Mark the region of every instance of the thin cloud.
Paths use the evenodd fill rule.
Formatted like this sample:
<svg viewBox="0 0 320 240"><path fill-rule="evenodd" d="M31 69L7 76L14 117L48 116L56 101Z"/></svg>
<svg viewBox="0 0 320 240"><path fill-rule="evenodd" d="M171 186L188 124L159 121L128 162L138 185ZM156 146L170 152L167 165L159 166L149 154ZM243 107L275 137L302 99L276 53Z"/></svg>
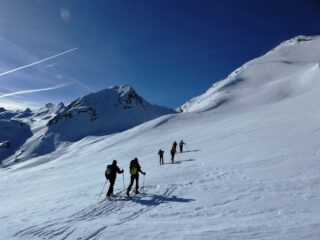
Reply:
<svg viewBox="0 0 320 240"><path fill-rule="evenodd" d="M6 109L7 110L18 110L25 109L28 107L24 104L20 104L15 102L8 101L10 102L6 101L1 101L0 103L0 107L2 107Z"/></svg>
<svg viewBox="0 0 320 240"><path fill-rule="evenodd" d="M61 85L45 88L33 89L18 91L5 94L0 95L0 98L10 97L13 96L27 94L39 92L51 91L54 90L67 86L67 84L61 84Z"/></svg>
<svg viewBox="0 0 320 240"><path fill-rule="evenodd" d="M44 59L34 62L30 64L25 65L11 70L1 73L0 72L0 77L6 75L23 69L28 68L30 67L44 62L57 57L65 54L69 53L78 49L78 47L71 49L60 53Z"/></svg>
<svg viewBox="0 0 320 240"><path fill-rule="evenodd" d="M32 109L38 109L44 106L40 103L36 101L28 101L26 100L22 102L18 102L15 100L1 99L0 103L0 107L2 107L6 109L7 110L21 110L29 108ZM18 95L17 97L19 97Z"/></svg>

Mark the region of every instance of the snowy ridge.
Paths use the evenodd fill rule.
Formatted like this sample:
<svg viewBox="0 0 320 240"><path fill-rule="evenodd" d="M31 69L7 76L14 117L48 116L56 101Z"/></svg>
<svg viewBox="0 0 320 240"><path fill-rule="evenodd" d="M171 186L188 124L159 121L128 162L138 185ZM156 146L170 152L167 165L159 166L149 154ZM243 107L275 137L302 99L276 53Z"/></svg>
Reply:
<svg viewBox="0 0 320 240"><path fill-rule="evenodd" d="M89 135L105 135L110 134L128 129L144 122L148 121L166 114L174 113L173 109L152 105L138 95L132 87L128 85L122 86L114 86L106 89L99 92L90 94L83 97L78 98L65 108L65 110L58 114L47 123L49 128L48 133L59 133L59 139L63 140L74 141L78 140Z"/></svg>
<svg viewBox="0 0 320 240"><path fill-rule="evenodd" d="M194 98L180 107L183 112L198 112L207 111L211 109L221 110L221 108L233 111L240 109L258 107L266 104L270 104L290 98L306 94L319 86L320 68L320 57L317 51L313 49L320 49L320 37L313 37L299 36L284 42L277 47L261 57L248 62L233 72L225 79L215 84L207 91L204 94Z"/></svg>

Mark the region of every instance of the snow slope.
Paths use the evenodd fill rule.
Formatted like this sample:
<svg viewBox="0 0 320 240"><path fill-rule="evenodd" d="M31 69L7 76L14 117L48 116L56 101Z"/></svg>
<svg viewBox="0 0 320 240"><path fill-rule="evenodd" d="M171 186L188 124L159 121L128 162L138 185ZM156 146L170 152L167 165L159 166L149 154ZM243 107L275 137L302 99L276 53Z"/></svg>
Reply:
<svg viewBox="0 0 320 240"><path fill-rule="evenodd" d="M41 165L36 164L49 156L40 156L4 169L0 169L1 206L0 211L0 239L168 239L282 239L286 240L301 239L319 239L320 229L320 166L319 162L320 150L320 114L318 106L320 89L316 84L313 88L305 90L294 96L288 95L280 100L253 105L249 103L236 111L229 111L236 105L240 106L247 101L236 98L214 110L175 114L167 115L117 134L102 136L90 136L59 149L48 155L54 160ZM123 181L119 174L114 190L119 196L112 200L97 200L104 183L104 172L106 165L114 159L118 159L118 165L125 170L124 180L127 186L129 179L128 172L129 160L138 156L143 170L147 173L143 190L145 194L128 200L122 197ZM175 164L169 164L169 150L173 141L181 139L187 143L186 151L177 155ZM165 165L158 166L157 152L160 147L165 150ZM313 38L309 47L314 52L319 52L319 38ZM299 48L308 42L292 42L292 48ZM309 53L302 51L301 59ZM310 81L317 81L309 78L302 87ZM287 47L288 42L278 48ZM139 184L143 187L143 176ZM251 73L259 76L261 72Z"/></svg>
<svg viewBox="0 0 320 240"><path fill-rule="evenodd" d="M314 37L298 36L281 44L263 56L248 62L233 72L225 79L215 84L208 90L204 94L194 98L180 107L183 112L196 112L207 111L212 109L233 111L259 107L266 104L270 104L291 98L297 97L310 91L319 86L320 66L320 56L317 49L320 49L320 37Z"/></svg>

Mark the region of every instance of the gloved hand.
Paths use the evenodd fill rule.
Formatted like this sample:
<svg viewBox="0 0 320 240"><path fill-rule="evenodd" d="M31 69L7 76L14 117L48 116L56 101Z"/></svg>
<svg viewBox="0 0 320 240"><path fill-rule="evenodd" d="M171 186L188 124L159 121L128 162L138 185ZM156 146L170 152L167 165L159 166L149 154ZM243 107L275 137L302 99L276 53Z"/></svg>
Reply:
<svg viewBox="0 0 320 240"><path fill-rule="evenodd" d="M145 175L146 175L146 172L142 173Z"/></svg>

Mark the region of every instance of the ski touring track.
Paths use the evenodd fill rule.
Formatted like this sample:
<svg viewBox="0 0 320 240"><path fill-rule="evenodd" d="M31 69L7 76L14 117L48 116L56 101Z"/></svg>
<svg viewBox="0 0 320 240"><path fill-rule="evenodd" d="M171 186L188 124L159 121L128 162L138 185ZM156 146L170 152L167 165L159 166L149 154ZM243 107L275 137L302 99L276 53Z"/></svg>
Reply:
<svg viewBox="0 0 320 240"><path fill-rule="evenodd" d="M143 194L134 195L129 198L124 196L122 191L117 193L114 198L109 199L105 199L99 202L90 205L86 208L67 217L55 219L46 222L41 226L37 224L19 231L14 234L13 237L24 239L59 239L63 240L68 239L74 239L73 234L81 230L77 225L83 225L80 223L85 223L85 225L91 222L95 222L95 224L90 224L90 232L78 233L77 236L81 235L82 237L78 237L75 239L88 240L97 239L101 233L111 226L118 226L130 221L134 220L166 201L166 199L171 197L177 188L177 185L171 185L161 189L160 194L150 194L145 192L153 192L158 190L159 186L145 186ZM101 225L101 221L94 221L102 218L106 218L112 215L116 216L120 212L119 216L116 222ZM137 210L123 212L123 210L132 208L135 204L141 206ZM91 228L95 226L95 230Z"/></svg>
<svg viewBox="0 0 320 240"><path fill-rule="evenodd" d="M166 211L171 208L170 203L183 203L197 201L194 199L182 198L186 192L192 189L196 186L201 191L210 192L218 186L223 182L225 184L236 179L238 179L242 176L241 171L232 169L224 169L218 168L209 173L205 174L198 178L188 181L184 181L173 184L170 183L158 185L148 185L143 187L142 194L133 195L129 197L125 196L124 191L119 189L113 198L108 199L98 200L98 195L91 197L91 204L84 208L73 213L71 212L64 217L58 217L39 224L33 224L28 227L18 231L12 236L15 239L44 239L42 240L55 239L63 240L70 239L85 240L104 239L108 234L108 229L113 229L147 216L152 218L163 217L173 217L178 213ZM233 198L225 199L217 199L213 200L212 207L220 207L241 200L246 196L240 195ZM207 215L217 215L216 211L208 212L208 209L197 206L195 213L182 213L192 218L194 214ZM196 163L196 159L183 158L179 157L177 163L181 163L192 164ZM221 215L228 214L220 212Z"/></svg>

